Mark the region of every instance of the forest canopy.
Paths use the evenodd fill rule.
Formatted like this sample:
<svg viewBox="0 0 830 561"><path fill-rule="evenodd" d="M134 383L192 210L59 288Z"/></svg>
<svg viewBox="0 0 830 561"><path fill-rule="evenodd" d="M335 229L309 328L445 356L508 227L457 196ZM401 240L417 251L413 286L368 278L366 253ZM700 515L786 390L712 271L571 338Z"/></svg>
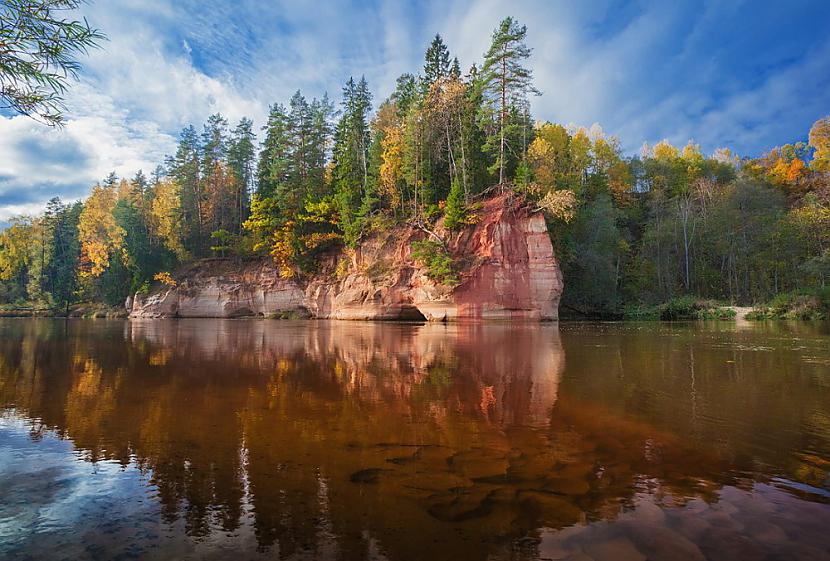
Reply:
<svg viewBox="0 0 830 561"><path fill-rule="evenodd" d="M181 131L177 150L148 175L139 169L130 177L110 175L92 187L87 200L67 204L55 197L40 216L17 217L0 235L0 304L63 308L74 302L101 301L114 305L164 279L182 263L208 257L274 259L285 278L312 274L320 252L337 247L353 248L364 238L405 223L432 229L439 219L450 233L475 220L478 201L492 193L513 193L544 212L567 283L562 305L579 313L616 316L628 307L654 304L687 294L739 304L761 303L789 291L821 291L830 276L830 116L817 121L805 138L756 157L741 157L724 147L707 156L693 141L678 147L664 140L632 156L624 155L619 141L596 125L586 128L533 120L529 98L541 93L534 89L526 27L510 17L499 23L481 63L464 67L438 34L427 48L422 70L401 75L390 97L376 101L364 77L348 79L337 101L297 93L270 106L267 121L259 129L247 117L233 124L217 113L198 129L191 125Z"/></svg>

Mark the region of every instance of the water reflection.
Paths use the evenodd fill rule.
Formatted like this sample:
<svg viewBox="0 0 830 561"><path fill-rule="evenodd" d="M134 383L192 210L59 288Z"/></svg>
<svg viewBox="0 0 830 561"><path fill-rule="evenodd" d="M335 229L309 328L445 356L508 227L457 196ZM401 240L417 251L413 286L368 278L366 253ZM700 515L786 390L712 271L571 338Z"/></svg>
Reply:
<svg viewBox="0 0 830 561"><path fill-rule="evenodd" d="M124 509L86 535L96 548L78 550L78 556L138 554L148 558L219 557L230 554L343 559L421 559L427 547L433 559L538 558L754 558L751 554L823 558L830 545L822 528L830 522L830 353L823 327L796 332L787 327L739 329L710 326L554 326L495 324L439 325L242 321L58 322L0 321L0 404L7 412L0 440L19 460L0 465L0 490L40 505L55 505L63 480L82 481L95 491L63 502L71 509L88 509L92 518L105 512L101 497L113 497ZM42 558L58 555L81 521L50 520L48 525L34 515L28 528L9 541L6 552ZM100 467L107 477L87 472L47 478L45 489L20 484L24 456L60 470L77 463ZM26 517L17 509L0 506L0 538ZM55 453L55 436L72 441L73 449ZM115 489L106 482L131 479Z"/></svg>

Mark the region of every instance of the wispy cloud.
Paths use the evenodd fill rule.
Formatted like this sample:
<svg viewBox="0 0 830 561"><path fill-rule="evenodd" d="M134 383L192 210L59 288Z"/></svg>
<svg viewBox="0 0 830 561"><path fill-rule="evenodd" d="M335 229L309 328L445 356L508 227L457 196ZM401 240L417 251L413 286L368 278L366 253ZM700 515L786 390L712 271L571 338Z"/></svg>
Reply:
<svg viewBox="0 0 830 561"><path fill-rule="evenodd" d="M110 171L129 176L141 167L147 172L174 150L177 132L188 123L201 124L209 114L219 111L233 121L249 115L261 126L270 102L287 99L297 88L314 97L326 92L337 100L342 83L351 75L366 75L378 102L389 94L399 73L420 71L423 51L436 31L441 33L465 67L479 61L500 18L511 14L528 26L536 81L544 96L533 100L536 118L587 125L600 121L606 131L619 136L628 152L665 137L680 145L693 138L708 151L725 144L744 154L755 154L781 143L804 138L811 123L830 111L830 4L823 2L680 2L593 0L578 3L561 1L435 0L412 2L332 0L309 5L288 0L223 2L218 0L100 0L84 10L92 24L103 29L111 39L85 61L81 82L70 91L68 125L58 132L21 117L0 117L0 222L17 213L36 211L53 195L76 199Z"/></svg>

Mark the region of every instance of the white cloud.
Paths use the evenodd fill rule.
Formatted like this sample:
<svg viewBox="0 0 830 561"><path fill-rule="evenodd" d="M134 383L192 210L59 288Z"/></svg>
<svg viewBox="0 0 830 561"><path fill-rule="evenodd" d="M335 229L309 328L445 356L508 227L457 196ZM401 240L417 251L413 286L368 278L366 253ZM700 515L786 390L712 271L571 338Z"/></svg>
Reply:
<svg viewBox="0 0 830 561"><path fill-rule="evenodd" d="M19 210L31 211L57 193L69 199L81 196L90 185L112 171L131 176L139 167L148 172L175 148L176 134L186 124L200 125L211 113L220 112L233 122L246 115L262 125L269 102L286 101L297 88L309 96L329 95L338 102L341 84L351 75L365 74L378 102L390 94L399 73L421 71L423 52L436 31L441 33L466 70L472 62L479 63L497 23L509 13L528 26L528 42L535 52L530 63L543 96L532 101L536 118L587 125L598 121L607 132L617 135L631 154L646 140L652 143L666 136L678 145L693 137L706 151L723 144L751 153L804 136L811 122L830 110L830 43L825 32L800 33L810 21L822 21L823 12L815 7L769 5L765 11L742 3L644 2L635 4L604 0L575 3L561 1L433 0L420 3L328 1L309 5L288 0L223 2L192 0L101 0L83 9L91 23L105 31L110 39L83 61L82 81L70 90L68 126L56 131L21 117L0 117L0 220ZM797 31L785 34L787 22Z"/></svg>

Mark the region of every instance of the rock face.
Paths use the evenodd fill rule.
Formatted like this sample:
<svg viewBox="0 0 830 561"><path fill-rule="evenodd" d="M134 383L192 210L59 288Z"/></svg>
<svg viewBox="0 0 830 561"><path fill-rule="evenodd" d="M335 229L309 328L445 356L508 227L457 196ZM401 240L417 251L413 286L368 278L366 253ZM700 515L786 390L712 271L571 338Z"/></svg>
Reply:
<svg viewBox="0 0 830 561"><path fill-rule="evenodd" d="M260 260L238 264L230 260L202 260L178 274L182 280L174 287L166 287L148 295L135 294L129 316L138 318L191 317L207 317L222 318L260 316L267 317L284 313L304 313L304 292L295 282L280 278L277 269L270 260Z"/></svg>
<svg viewBox="0 0 830 561"><path fill-rule="evenodd" d="M413 227L402 227L370 237L355 250L328 254L320 260L320 273L304 281L280 279L276 268L266 260L237 264L223 260L202 261L176 276L182 279L177 286L161 290L147 296L135 295L131 310L131 317L231 317L306 314L319 318L362 320L425 319L433 321L450 321L462 319L497 319L556 320L563 283L543 216L505 195L484 202L475 223L454 234L444 231L439 223L436 229L460 270L459 283L454 286L443 285L430 279L425 268L411 257L411 243L428 237L428 233Z"/></svg>

